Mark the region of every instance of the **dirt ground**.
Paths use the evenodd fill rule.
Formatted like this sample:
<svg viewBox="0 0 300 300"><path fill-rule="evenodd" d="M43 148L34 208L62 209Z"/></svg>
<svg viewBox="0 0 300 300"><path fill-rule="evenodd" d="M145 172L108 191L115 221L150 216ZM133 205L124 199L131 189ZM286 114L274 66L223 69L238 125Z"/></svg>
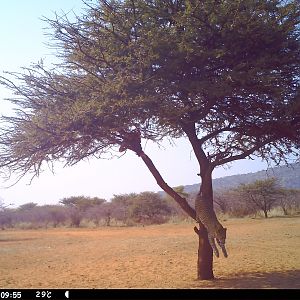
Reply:
<svg viewBox="0 0 300 300"><path fill-rule="evenodd" d="M142 227L117 227L93 229L68 229L64 228L41 230L5 230L0 232L0 288L300 288L300 217L292 218L246 219L236 219L223 221L223 225L228 228L227 243L229 258L222 257L214 260L214 272L217 279L213 281L197 281L196 276L197 246L197 237L193 230L193 224L170 224Z"/></svg>

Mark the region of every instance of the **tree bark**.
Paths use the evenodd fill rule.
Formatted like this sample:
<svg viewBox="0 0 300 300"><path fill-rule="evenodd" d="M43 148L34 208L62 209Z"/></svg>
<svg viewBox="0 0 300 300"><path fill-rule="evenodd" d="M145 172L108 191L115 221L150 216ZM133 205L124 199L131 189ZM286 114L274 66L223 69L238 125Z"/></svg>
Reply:
<svg viewBox="0 0 300 300"><path fill-rule="evenodd" d="M198 279L206 280L210 280L214 279L213 268L213 251L208 240L208 236L207 231L203 225L199 223L199 228L198 232L199 238L198 261ZM202 198L207 202L209 206L213 209L213 199L212 176L212 169L209 167L205 168L202 168L200 174L201 178L201 182L200 193Z"/></svg>
<svg viewBox="0 0 300 300"><path fill-rule="evenodd" d="M208 240L207 230L205 228L202 224L199 224L199 230L195 225L194 230L199 238L198 250L197 271L197 278L200 280L210 280L214 279L213 268L213 252Z"/></svg>

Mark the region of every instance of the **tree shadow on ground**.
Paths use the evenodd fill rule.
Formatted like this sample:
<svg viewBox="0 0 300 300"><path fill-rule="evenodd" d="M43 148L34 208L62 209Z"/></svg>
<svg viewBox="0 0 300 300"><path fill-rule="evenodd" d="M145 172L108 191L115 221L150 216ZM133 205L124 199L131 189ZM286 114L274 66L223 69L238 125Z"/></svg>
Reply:
<svg viewBox="0 0 300 300"><path fill-rule="evenodd" d="M296 289L300 289L300 270L290 270L288 271L275 272L265 273L258 272L248 273L244 273L236 274L234 277L229 275L227 278L221 277L209 282L208 281L195 283L195 287L201 287L214 288L223 288L227 289L234 288L248 289L246 288L255 289L273 288Z"/></svg>

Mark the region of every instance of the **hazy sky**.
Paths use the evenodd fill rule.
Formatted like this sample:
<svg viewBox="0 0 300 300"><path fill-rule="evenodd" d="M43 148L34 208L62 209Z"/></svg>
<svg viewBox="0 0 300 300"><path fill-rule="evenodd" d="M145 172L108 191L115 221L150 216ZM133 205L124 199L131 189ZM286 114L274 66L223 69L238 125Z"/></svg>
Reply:
<svg viewBox="0 0 300 300"><path fill-rule="evenodd" d="M99 160L93 159L87 162L82 162L73 167L63 168L61 164L56 164L54 176L48 169L44 172L29 185L30 177L25 177L13 187L7 188L13 181L6 182L0 178L0 198L4 199L6 204L12 203L16 206L29 202L34 202L40 204L54 204L64 197L76 195L97 196L108 200L115 194L147 191L159 191L160 189L141 159L133 153L127 152L122 158L110 160ZM41 20L42 16L53 18L55 10L59 15L62 11L69 12L73 10L80 14L83 6L81 0L11 0L0 2L0 74L3 75L3 71L19 71L21 67L25 67L37 62L42 58L49 64L55 59L53 56L54 52L46 46L49 37L45 36L47 24ZM190 146L185 140L177 140L175 147L166 142L160 148L149 141L143 148L152 159L167 183L172 186L191 184L199 182L197 163ZM243 160L232 164L230 169L221 167L214 171L214 178L236 174L252 172L265 169L267 165L258 160ZM11 106L3 98L11 96L10 92L0 86L0 115L10 114Z"/></svg>

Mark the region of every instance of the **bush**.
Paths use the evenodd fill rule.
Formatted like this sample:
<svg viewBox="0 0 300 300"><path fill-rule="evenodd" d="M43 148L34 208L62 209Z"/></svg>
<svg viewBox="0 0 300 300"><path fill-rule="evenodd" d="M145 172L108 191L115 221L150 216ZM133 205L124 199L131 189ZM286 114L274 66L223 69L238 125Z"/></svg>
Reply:
<svg viewBox="0 0 300 300"><path fill-rule="evenodd" d="M167 222L171 214L171 209L166 200L162 199L157 193L149 192L143 192L138 195L133 199L132 203L129 208L129 216L134 222L146 225L151 224L161 224Z"/></svg>

